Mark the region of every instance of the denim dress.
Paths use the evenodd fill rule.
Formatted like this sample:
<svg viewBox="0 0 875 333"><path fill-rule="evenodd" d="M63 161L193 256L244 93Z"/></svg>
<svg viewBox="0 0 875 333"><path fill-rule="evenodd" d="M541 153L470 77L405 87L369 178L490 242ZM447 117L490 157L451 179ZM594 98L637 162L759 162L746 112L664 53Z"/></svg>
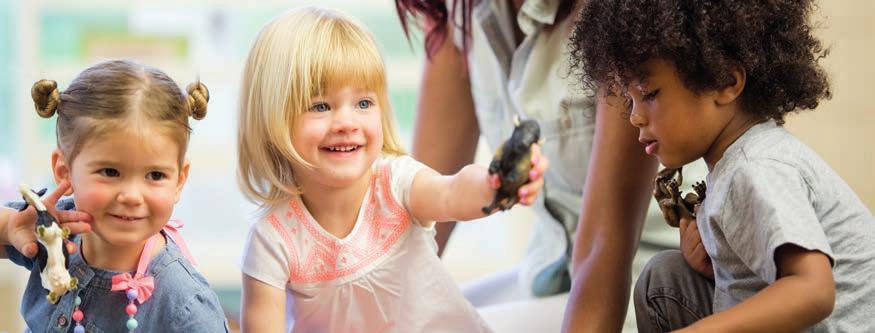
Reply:
<svg viewBox="0 0 875 333"><path fill-rule="evenodd" d="M112 276L121 273L91 267L85 262L79 250L68 258L70 275L78 279L78 288L62 296L56 305L47 301L48 291L41 286L40 269L33 259L25 257L13 247L6 245L5 249L11 261L30 270L30 276L22 299L20 311L28 327L28 332L73 332L76 324L72 319L76 296L81 298L80 310L85 314L82 323L86 332L127 332L126 321L130 318L125 311L128 301L123 291L111 291ZM153 258L147 269L147 275L154 277L155 288L151 297L142 304L138 304L138 311L134 317L139 324L135 332L229 332L225 316L217 297L205 279L184 256L175 241L162 231L167 242L165 248ZM64 200L58 203L59 209L74 209L72 200ZM81 238L77 234L72 239L81 250ZM21 206L17 203L7 205L14 208Z"/></svg>

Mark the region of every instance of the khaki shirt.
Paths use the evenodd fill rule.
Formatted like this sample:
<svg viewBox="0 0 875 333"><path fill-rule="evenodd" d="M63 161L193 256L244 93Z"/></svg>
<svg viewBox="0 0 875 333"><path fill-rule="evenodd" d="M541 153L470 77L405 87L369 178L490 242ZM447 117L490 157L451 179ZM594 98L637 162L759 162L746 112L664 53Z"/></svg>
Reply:
<svg viewBox="0 0 875 333"><path fill-rule="evenodd" d="M595 95L584 91L569 72L568 51L568 34L574 15L569 15L558 26L544 29L555 21L560 0L529 0L524 3L516 19L525 36L519 47L514 44L514 23L510 20L512 9L506 0L475 0L472 9L471 40L468 58L468 67L472 94L481 133L493 150L512 134L514 116L536 119L540 125L542 137L546 140L542 147L542 153L550 159L551 165L545 176L545 195L540 196L533 206L537 219L527 253L520 268L520 285L525 295L544 296L568 290L558 286L570 263L570 244L573 240L582 201L582 188L586 177L595 125ZM462 33L457 29L454 42L460 50ZM458 12L455 20L461 20Z"/></svg>

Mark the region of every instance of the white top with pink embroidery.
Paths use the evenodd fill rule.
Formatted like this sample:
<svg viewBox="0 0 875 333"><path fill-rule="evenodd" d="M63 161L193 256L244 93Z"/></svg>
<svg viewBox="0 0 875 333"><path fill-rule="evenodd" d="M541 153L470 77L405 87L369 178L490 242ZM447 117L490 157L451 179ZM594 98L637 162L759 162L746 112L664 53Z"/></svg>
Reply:
<svg viewBox="0 0 875 333"><path fill-rule="evenodd" d="M414 176L425 165L407 156L384 156L374 163L374 176L353 229L345 238L339 239L322 228L312 217L298 196L282 207L272 210L265 219L252 225L242 260L242 273L267 284L287 291L287 332L486 332L490 330L470 303L465 299L436 254L435 231L432 222L420 223L409 214L410 189Z"/></svg>

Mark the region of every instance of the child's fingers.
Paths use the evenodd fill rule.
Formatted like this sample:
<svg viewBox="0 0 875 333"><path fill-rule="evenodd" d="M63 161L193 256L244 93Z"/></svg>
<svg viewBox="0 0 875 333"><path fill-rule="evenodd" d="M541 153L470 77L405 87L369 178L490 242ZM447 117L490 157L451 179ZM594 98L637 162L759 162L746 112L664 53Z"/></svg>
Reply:
<svg viewBox="0 0 875 333"><path fill-rule="evenodd" d="M531 145L531 150L532 154L531 161L532 165L537 165L538 163L541 159L541 151L540 146L536 143Z"/></svg>
<svg viewBox="0 0 875 333"><path fill-rule="evenodd" d="M14 237L10 237L9 241L13 247L26 257L31 258L35 256L37 252L36 238L33 232L22 231L15 234Z"/></svg>
<svg viewBox="0 0 875 333"><path fill-rule="evenodd" d="M70 187L70 182L64 180L59 183L57 188L47 195L43 200L44 204L48 207L54 207L57 202Z"/></svg>
<svg viewBox="0 0 875 333"><path fill-rule="evenodd" d="M548 168L549 164L549 160L545 157L543 157L539 164L534 167L530 172L530 179L540 179L541 176L545 173Z"/></svg>
<svg viewBox="0 0 875 333"><path fill-rule="evenodd" d="M62 223L62 226L68 228L72 234L78 234L91 232L92 229L89 223L77 221L78 222L72 222Z"/></svg>
<svg viewBox="0 0 875 333"><path fill-rule="evenodd" d="M36 242L31 242L22 247L22 254L29 258L31 258L35 257L38 251L38 247Z"/></svg>
<svg viewBox="0 0 875 333"><path fill-rule="evenodd" d="M538 163L535 165L535 169L540 173L543 174L548 168L550 163L549 159L545 156L541 156Z"/></svg>
<svg viewBox="0 0 875 333"><path fill-rule="evenodd" d="M543 173L543 170L541 170L535 166L530 169L528 176L528 181L530 182L539 179Z"/></svg>
<svg viewBox="0 0 875 333"><path fill-rule="evenodd" d="M686 235L686 231L690 225L692 220L684 218L680 218L679 225L680 234L682 237Z"/></svg>
<svg viewBox="0 0 875 333"><path fill-rule="evenodd" d="M685 242L691 246L693 246L697 243L701 243L700 234L699 236L697 225L694 221L682 218L681 221L687 220L687 227L683 231L682 237Z"/></svg>
<svg viewBox="0 0 875 333"><path fill-rule="evenodd" d="M683 219L688 221L688 227L685 232L688 236L698 236L698 230L697 223L695 223L695 220L691 219L687 219L685 218ZM691 237L689 238L693 238L695 237Z"/></svg>
<svg viewBox="0 0 875 333"><path fill-rule="evenodd" d="M548 159L541 154L541 147L537 144L533 144L531 147L532 154L531 159L532 166L529 172L527 183L520 187L517 194L519 198L519 203L525 205L530 205L533 203L544 183L542 175L545 172L549 165Z"/></svg>
<svg viewBox="0 0 875 333"><path fill-rule="evenodd" d="M498 174L494 174L489 176L489 182L491 189L495 190L501 187L501 182Z"/></svg>
<svg viewBox="0 0 875 333"><path fill-rule="evenodd" d="M703 244L699 243L697 243L692 252L693 258L697 259L699 261L704 263L704 262L708 256L706 251L704 248Z"/></svg>
<svg viewBox="0 0 875 333"><path fill-rule="evenodd" d="M14 213L9 218L7 229L9 233L8 238L9 243L17 250L25 256L30 258L36 255L37 250L36 243L36 238L34 230L34 226L37 216L35 208L32 205L23 211Z"/></svg>
<svg viewBox="0 0 875 333"><path fill-rule="evenodd" d="M697 272L708 277L713 278L713 268L708 255L703 245L700 242L693 251L693 258L695 266L690 265Z"/></svg>
<svg viewBox="0 0 875 333"><path fill-rule="evenodd" d="M693 221L685 218L680 218L679 224L680 240L680 247L682 252L692 266L693 264L693 253L698 243L701 243L695 237L697 234L697 230Z"/></svg>
<svg viewBox="0 0 875 333"><path fill-rule="evenodd" d="M91 215L87 213L79 211L56 211L55 215L59 223L78 222L91 222L93 219Z"/></svg>
<svg viewBox="0 0 875 333"><path fill-rule="evenodd" d="M710 259L710 258L707 259L705 263L704 275L709 278L709 279L714 280L715 276L714 275L714 270L713 265Z"/></svg>
<svg viewBox="0 0 875 333"><path fill-rule="evenodd" d="M540 148L537 144L533 144L532 149L533 154L531 159L532 165L531 170L529 174L529 179L534 180L540 177L548 169L549 165L549 159L544 156L540 154Z"/></svg>
<svg viewBox="0 0 875 333"><path fill-rule="evenodd" d="M524 185L520 187L518 191L518 195L520 199L520 203L524 205L531 205L534 201L543 185L544 182L542 178L539 178Z"/></svg>
<svg viewBox="0 0 875 333"><path fill-rule="evenodd" d="M38 250L36 242L31 242L22 246L19 250L22 254L23 255L28 258L32 258L36 256Z"/></svg>

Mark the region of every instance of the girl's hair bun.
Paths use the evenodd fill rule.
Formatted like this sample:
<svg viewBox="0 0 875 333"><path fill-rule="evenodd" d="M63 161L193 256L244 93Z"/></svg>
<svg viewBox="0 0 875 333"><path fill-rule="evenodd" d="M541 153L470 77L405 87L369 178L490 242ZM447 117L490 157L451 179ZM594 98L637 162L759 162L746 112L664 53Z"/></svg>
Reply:
<svg viewBox="0 0 875 333"><path fill-rule="evenodd" d="M31 94L35 107L37 113L44 118L49 118L54 115L60 102L60 93L58 90L56 81L43 79L35 82L31 90Z"/></svg>
<svg viewBox="0 0 875 333"><path fill-rule="evenodd" d="M207 112L207 104L209 100L209 92L206 86L200 82L195 82L188 85L187 89L188 96L186 97L191 117L197 120L200 120L204 118Z"/></svg>

